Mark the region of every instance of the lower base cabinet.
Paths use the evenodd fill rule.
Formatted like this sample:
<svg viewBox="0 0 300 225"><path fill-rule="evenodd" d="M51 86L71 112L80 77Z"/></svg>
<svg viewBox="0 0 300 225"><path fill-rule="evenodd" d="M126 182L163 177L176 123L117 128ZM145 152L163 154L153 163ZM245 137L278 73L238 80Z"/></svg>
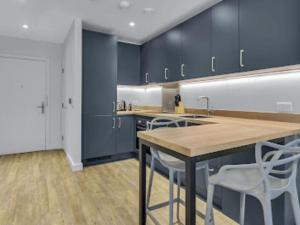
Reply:
<svg viewBox="0 0 300 225"><path fill-rule="evenodd" d="M82 151L83 159L85 160L102 157L115 154L116 153L115 148L115 129L113 128L113 124L114 116L109 116L85 115L83 119L83 153Z"/></svg>
<svg viewBox="0 0 300 225"><path fill-rule="evenodd" d="M136 132L135 131L135 118L132 116L121 116L117 118L117 123L118 127L116 129L116 150L117 154L122 153L126 153L133 152L135 149Z"/></svg>
<svg viewBox="0 0 300 225"><path fill-rule="evenodd" d="M93 162L96 164L106 160L110 157L112 157L112 160L117 160L119 155L135 151L136 132L135 131L135 120L134 116L122 116L118 117L112 116L107 116L83 115L83 145L82 155L83 161L88 162Z"/></svg>

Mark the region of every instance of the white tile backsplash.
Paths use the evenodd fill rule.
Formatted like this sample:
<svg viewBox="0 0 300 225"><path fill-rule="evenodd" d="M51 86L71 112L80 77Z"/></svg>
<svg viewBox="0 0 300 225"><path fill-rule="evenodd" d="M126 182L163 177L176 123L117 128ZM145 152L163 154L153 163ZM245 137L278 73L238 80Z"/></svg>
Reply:
<svg viewBox="0 0 300 225"><path fill-rule="evenodd" d="M296 72L292 73L284 73L280 74L256 77L235 78L224 80L219 80L196 83L180 85L180 93L185 107L192 108L205 108L205 102L200 102L197 100L199 96L209 96L211 103L211 107L215 109L262 112L278 112L278 102L288 102L292 104L291 111L293 113L300 113L300 72ZM162 92L160 88L130 87L118 87L118 100L126 100L127 103L132 103L135 105L161 106L162 102Z"/></svg>
<svg viewBox="0 0 300 225"><path fill-rule="evenodd" d="M125 87L121 86L122 87L118 87L117 97L118 101L125 100L127 104L132 103L133 105L148 106L161 106L162 104L162 89L159 87L152 87L148 88L144 87L138 88L140 87L128 87L130 86Z"/></svg>

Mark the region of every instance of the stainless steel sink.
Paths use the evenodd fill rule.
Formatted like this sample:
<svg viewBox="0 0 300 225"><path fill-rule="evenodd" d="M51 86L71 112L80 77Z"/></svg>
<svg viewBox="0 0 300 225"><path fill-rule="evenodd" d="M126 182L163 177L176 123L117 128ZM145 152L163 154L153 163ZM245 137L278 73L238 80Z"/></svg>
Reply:
<svg viewBox="0 0 300 225"><path fill-rule="evenodd" d="M179 117L186 118L195 118L193 119L200 118L209 118L209 116L205 115L183 115L185 116L181 116Z"/></svg>

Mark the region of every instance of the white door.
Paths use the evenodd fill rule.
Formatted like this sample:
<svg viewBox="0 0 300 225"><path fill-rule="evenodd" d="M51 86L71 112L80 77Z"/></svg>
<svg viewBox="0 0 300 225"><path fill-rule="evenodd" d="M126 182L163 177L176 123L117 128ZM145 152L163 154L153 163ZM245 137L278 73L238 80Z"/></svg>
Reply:
<svg viewBox="0 0 300 225"><path fill-rule="evenodd" d="M0 56L0 154L9 154L41 150L45 150L46 136L46 109L46 73L47 65L46 61L40 60L12 57Z"/></svg>

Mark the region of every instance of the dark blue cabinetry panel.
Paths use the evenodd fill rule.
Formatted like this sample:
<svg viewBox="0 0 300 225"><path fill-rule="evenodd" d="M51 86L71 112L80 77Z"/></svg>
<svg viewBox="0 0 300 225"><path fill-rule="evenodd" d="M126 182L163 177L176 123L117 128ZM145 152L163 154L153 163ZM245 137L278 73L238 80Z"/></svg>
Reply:
<svg viewBox="0 0 300 225"><path fill-rule="evenodd" d="M216 5L212 8L212 57L211 61L212 65L212 73L215 75L237 72L241 71L240 70L239 59L239 26L238 22L239 18L238 10L239 4L239 0L225 0L220 3Z"/></svg>
<svg viewBox="0 0 300 225"><path fill-rule="evenodd" d="M115 143L115 133L113 127L114 123L115 109L113 104L116 100L117 68L117 45L116 38L113 36L85 30L83 32L83 69L82 114L82 159L86 160L105 156L115 154L116 150Z"/></svg>
<svg viewBox="0 0 300 225"><path fill-rule="evenodd" d="M166 66L166 72L165 70L166 76L166 81L177 81L182 79L181 74L181 62L182 36L182 30L180 26L177 26L164 34L165 38Z"/></svg>
<svg viewBox="0 0 300 225"><path fill-rule="evenodd" d="M124 153L133 152L135 149L136 134L135 129L135 118L132 116L120 116L122 117L118 117L116 134L117 133L116 137L117 153Z"/></svg>
<svg viewBox="0 0 300 225"><path fill-rule="evenodd" d="M140 83L140 58L141 60L140 51L140 46L136 45L119 42L118 45L118 80L118 85L139 85Z"/></svg>
<svg viewBox="0 0 300 225"><path fill-rule="evenodd" d="M115 102L116 96L117 70L117 45L116 38L113 36L84 30L83 33L83 95L82 93L83 101L83 114L100 115L113 115L114 112L113 107L113 102Z"/></svg>
<svg viewBox="0 0 300 225"><path fill-rule="evenodd" d="M83 159L91 159L105 156L112 155L116 153L115 140L115 131L113 127L114 123L114 117L110 116L98 116L93 115L89 116L85 116L83 120L83 137L84 141L83 148Z"/></svg>
<svg viewBox="0 0 300 225"><path fill-rule="evenodd" d="M240 0L239 14L240 42L240 49L244 50L243 57L244 71L296 64L300 63L300 15L299 11L300 7L300 0L287 0L283 1L279 0Z"/></svg>
<svg viewBox="0 0 300 225"><path fill-rule="evenodd" d="M196 77L207 76L211 74L211 62L210 58L211 54L211 9L209 9L187 21L181 25L182 27L182 64L184 64L184 69L185 79L194 78Z"/></svg>

